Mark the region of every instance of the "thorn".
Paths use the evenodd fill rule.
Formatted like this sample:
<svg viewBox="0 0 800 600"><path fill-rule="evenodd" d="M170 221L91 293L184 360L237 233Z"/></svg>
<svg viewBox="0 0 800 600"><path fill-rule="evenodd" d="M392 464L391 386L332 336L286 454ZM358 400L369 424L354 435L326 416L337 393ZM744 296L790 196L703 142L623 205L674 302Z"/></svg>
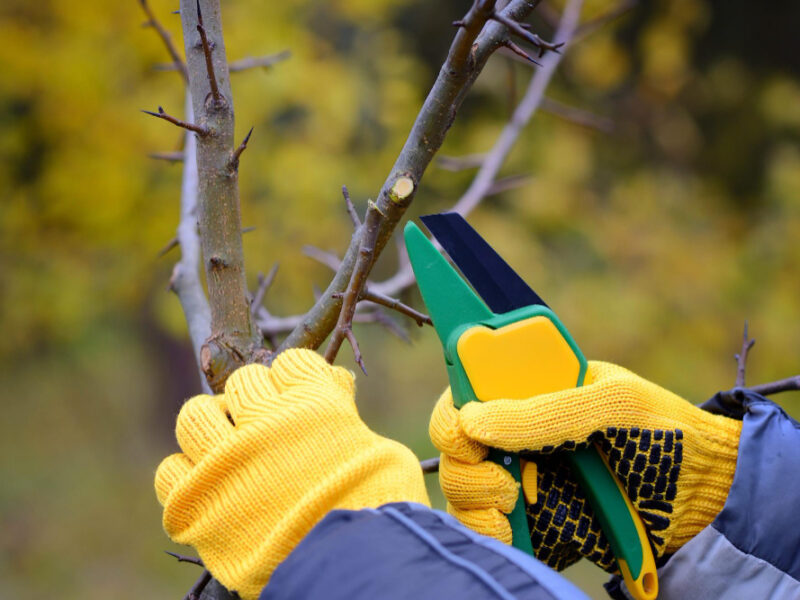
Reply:
<svg viewBox="0 0 800 600"><path fill-rule="evenodd" d="M186 562L200 566L202 566L205 564L199 558L189 557L191 556L186 556L166 550L164 552L169 555L175 558L180 562Z"/></svg>
<svg viewBox="0 0 800 600"><path fill-rule="evenodd" d="M457 28L464 27L466 23L465 22L464 20L456 20L452 22L452 25Z"/></svg>
<svg viewBox="0 0 800 600"><path fill-rule="evenodd" d="M543 66L535 60L519 46L510 40L507 40L502 44L509 49L517 55L534 64L538 66Z"/></svg>
<svg viewBox="0 0 800 600"><path fill-rule="evenodd" d="M158 252L157 257L160 258L167 254L171 250L179 246L179 242L177 238L178 237L174 237Z"/></svg>
<svg viewBox="0 0 800 600"><path fill-rule="evenodd" d="M239 159L242 153L247 147L248 142L254 129L252 126L251 128L241 143L234 151L231 156L228 167L231 172L238 171Z"/></svg>
<svg viewBox="0 0 800 600"><path fill-rule="evenodd" d="M205 136L209 134L210 130L202 126L187 122L176 118L166 113L160 105L157 113L152 111L142 110L143 113L165 120L177 126L193 131L199 135Z"/></svg>
<svg viewBox="0 0 800 600"><path fill-rule="evenodd" d="M159 152L148 154L148 157L154 159L159 160L163 160L170 163L181 162L184 160L184 156L183 152Z"/></svg>

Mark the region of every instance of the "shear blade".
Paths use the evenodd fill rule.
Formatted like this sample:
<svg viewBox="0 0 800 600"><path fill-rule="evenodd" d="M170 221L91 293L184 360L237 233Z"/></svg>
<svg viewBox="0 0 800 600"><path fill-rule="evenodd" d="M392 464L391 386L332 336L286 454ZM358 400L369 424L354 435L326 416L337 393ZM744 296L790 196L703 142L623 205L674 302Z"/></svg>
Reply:
<svg viewBox="0 0 800 600"><path fill-rule="evenodd" d="M493 312L500 314L526 306L537 305L548 306L541 298L458 213L441 213L423 216L421 220L442 246L466 278Z"/></svg>

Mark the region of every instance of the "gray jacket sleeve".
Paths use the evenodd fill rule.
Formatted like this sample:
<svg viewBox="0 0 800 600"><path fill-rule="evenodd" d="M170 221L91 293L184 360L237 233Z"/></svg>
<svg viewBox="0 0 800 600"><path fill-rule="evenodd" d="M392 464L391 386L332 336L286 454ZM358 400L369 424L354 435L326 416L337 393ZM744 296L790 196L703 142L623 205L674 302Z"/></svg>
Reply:
<svg viewBox="0 0 800 600"><path fill-rule="evenodd" d="M736 473L726 504L714 522L674 554L659 569L659 600L707 599L746 600L779 600L800 598L800 521L796 520L800 514L800 425L774 403L754 393L738 390L732 395L717 395L703 406L708 410L743 419ZM613 580L608 587L612 596L631 598L619 580Z"/></svg>

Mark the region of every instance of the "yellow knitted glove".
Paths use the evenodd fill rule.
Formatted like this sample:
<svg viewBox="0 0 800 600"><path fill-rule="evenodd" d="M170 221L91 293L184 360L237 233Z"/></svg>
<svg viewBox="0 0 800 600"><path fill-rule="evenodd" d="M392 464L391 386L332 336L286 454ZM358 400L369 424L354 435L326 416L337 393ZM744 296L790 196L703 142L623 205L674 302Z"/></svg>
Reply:
<svg viewBox="0 0 800 600"><path fill-rule="evenodd" d="M568 464L556 452L595 443L607 457L642 518L658 556L673 553L713 521L725 503L735 471L741 422L726 417L710 414L662 388L614 364L590 362L586 386L520 400L497 400L469 403L460 410L455 409L449 390L440 398L432 417L429 434L441 453L440 480L451 513L472 529L510 544L512 534L504 513L512 512L520 487L506 471L486 459L489 446L523 454L522 482L534 551L539 559L559 570L585 556L607 570L614 569L614 558L607 541Z"/></svg>
<svg viewBox="0 0 800 600"><path fill-rule="evenodd" d="M308 350L288 350L277 357L272 366L248 365L231 374L222 397L198 396L185 403L177 419L176 436L183 453L169 456L159 466L155 480L156 495L164 507L163 524L166 532L175 542L194 546L207 567L220 582L246 600L257 598L273 571L320 519L333 509L359 509L401 500L429 504L421 470L413 453L400 443L378 436L361 421L355 406L353 376L346 370L328 365L318 354Z"/></svg>

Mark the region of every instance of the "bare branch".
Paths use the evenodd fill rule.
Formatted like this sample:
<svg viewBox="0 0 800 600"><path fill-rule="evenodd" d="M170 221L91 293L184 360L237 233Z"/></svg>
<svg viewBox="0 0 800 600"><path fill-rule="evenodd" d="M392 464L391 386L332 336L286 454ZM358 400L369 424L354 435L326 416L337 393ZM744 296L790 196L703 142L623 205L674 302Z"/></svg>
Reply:
<svg viewBox="0 0 800 600"><path fill-rule="evenodd" d="M577 125L599 131L607 134L613 132L615 127L612 120L581 109L569 106L548 97L544 97L541 102L540 109Z"/></svg>
<svg viewBox="0 0 800 600"><path fill-rule="evenodd" d="M188 83L188 72L185 64L175 46L169 33L158 20L155 16L146 0L139 0L140 5L148 18L147 26L151 26L156 30L172 60L173 69L178 71L181 75L186 83Z"/></svg>
<svg viewBox="0 0 800 600"><path fill-rule="evenodd" d="M232 73L239 72L255 68L262 68L267 69L282 61L286 60L291 57L291 50L284 50L274 54L258 57L247 57L230 63L229 70Z"/></svg>
<svg viewBox="0 0 800 600"><path fill-rule="evenodd" d="M199 34L205 58L208 79L214 104L219 107L223 104L224 100L220 93L214 69L212 54L212 48L209 42L203 22L202 9L201 11L200 0L197 0L196 4L197 14L197 23L196 28Z"/></svg>
<svg viewBox="0 0 800 600"><path fill-rule="evenodd" d="M202 136L207 136L210 132L207 128L196 124L181 120L166 113L160 105L157 113L145 110L142 110L143 113L165 120L175 125L194 132Z"/></svg>
<svg viewBox="0 0 800 600"><path fill-rule="evenodd" d="M425 170L440 147L466 94L491 55L508 37L507 29L498 23L488 23L495 7L495 0L477 0L469 10L457 31L446 60L420 111L409 135L375 202L382 215L370 262L359 260L366 237L366 221L354 236L344 256L342 264L325 292L299 324L282 343L279 350L290 347L318 347L337 324L344 302L331 295L351 287L353 273L358 269L369 270L411 202ZM527 0L511 0L502 11L503 15L516 20L524 18L535 6ZM406 197L399 201L392 198L390 193L398 178L409 178L415 189ZM366 278L359 274L356 280L364 282Z"/></svg>
<svg viewBox="0 0 800 600"><path fill-rule="evenodd" d="M425 324L432 325L432 321L430 317L401 302L398 300L372 290L367 287L363 292L361 298L368 301L387 307L411 318L421 327Z"/></svg>
<svg viewBox="0 0 800 600"><path fill-rule="evenodd" d="M175 558L180 562L185 562L193 564L200 566L204 566L204 563L198 558L183 555L169 551L163 551L169 555Z"/></svg>
<svg viewBox="0 0 800 600"><path fill-rule="evenodd" d="M341 261L335 254L320 249L310 245L303 246L302 251L305 255L330 268L331 270L336 271L341 267Z"/></svg>
<svg viewBox="0 0 800 600"><path fill-rule="evenodd" d="M354 323L374 323L384 327L388 331L400 339L407 343L411 342L407 331L393 319L380 310L373 310L366 312L357 312L354 318Z"/></svg>
<svg viewBox="0 0 800 600"><path fill-rule="evenodd" d="M162 160L173 163L183 162L184 158L184 153L179 151L177 152L167 152L151 153L147 155L151 158L158 160Z"/></svg>
<svg viewBox="0 0 800 600"><path fill-rule="evenodd" d="M750 349L752 348L755 343L755 339L750 339L748 331L748 321L745 319L743 334L742 345L740 353L735 354L734 357L737 362L737 368L736 387L745 387L745 379L746 363Z"/></svg>
<svg viewBox="0 0 800 600"><path fill-rule="evenodd" d="M359 345L356 338L351 326L347 326L346 330L344 331L344 335L351 345L356 363L359 365L362 371L366 376L367 372L360 349Z"/></svg>
<svg viewBox="0 0 800 600"><path fill-rule="evenodd" d="M533 179L533 177L526 175L513 175L497 180L486 190L485 196L487 197L524 186L530 183Z"/></svg>
<svg viewBox="0 0 800 600"><path fill-rule="evenodd" d="M271 269L267 276L265 278L260 272L258 276L259 286L251 304L251 312L254 316L262 304L265 296L274 281L280 264L276 262Z"/></svg>
<svg viewBox="0 0 800 600"><path fill-rule="evenodd" d="M361 226L361 222L359 217L356 211L350 196L349 191L344 184L342 187L342 192L346 205L346 209L356 230Z"/></svg>
<svg viewBox="0 0 800 600"><path fill-rule="evenodd" d="M239 159L241 155L246 148L250 138L253 132L254 127L251 127L247 134L241 143L234 151L231 156L230 160L228 164L228 169L231 171L238 171Z"/></svg>

